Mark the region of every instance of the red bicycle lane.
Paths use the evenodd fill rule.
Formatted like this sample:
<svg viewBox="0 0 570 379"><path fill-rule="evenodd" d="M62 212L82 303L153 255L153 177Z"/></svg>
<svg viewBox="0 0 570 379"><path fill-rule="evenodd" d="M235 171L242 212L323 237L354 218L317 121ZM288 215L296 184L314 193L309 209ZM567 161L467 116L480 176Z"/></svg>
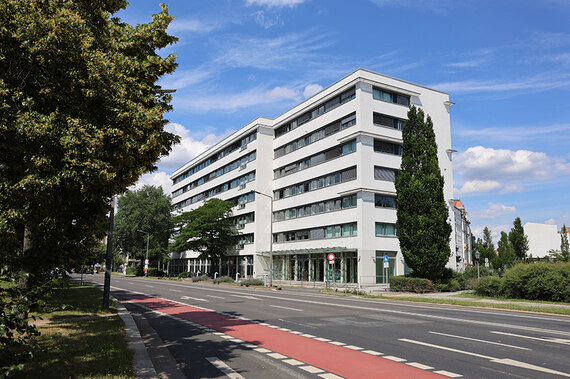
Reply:
<svg viewBox="0 0 570 379"><path fill-rule="evenodd" d="M140 295L120 296L126 298L131 302L140 304L152 309L178 318L196 323L231 336L267 349L335 374L348 378L440 378L444 376L432 372L423 370L401 363L396 362L377 356L320 341L307 337L276 329L253 322L243 320L216 312L161 299Z"/></svg>

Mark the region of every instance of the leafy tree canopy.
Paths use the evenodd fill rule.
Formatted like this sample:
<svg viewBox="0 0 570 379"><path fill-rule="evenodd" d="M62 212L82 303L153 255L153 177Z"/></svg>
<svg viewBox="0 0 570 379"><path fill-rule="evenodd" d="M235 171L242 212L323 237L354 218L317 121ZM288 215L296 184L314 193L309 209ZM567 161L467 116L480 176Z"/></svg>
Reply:
<svg viewBox="0 0 570 379"><path fill-rule="evenodd" d="M447 220L449 216L448 208L445 202L443 191L444 180L440 170L437 155L437 147L433 125L430 116L426 119L423 111L412 106L408 114L408 120L402 133L403 139L403 149L401 170L395 181L398 199L396 229L403 255L407 265L412 269L415 276L436 279L442 277L446 265L451 254L449 243L449 237L451 233L451 227Z"/></svg>
<svg viewBox="0 0 570 379"><path fill-rule="evenodd" d="M483 231L483 239L478 238L477 243L477 248L480 253L480 258L481 262L484 262L486 257L490 263L495 256L495 246L492 239L491 232L486 226Z"/></svg>
<svg viewBox="0 0 570 379"><path fill-rule="evenodd" d="M232 204L216 198L212 198L205 201L202 206L194 210L182 214L174 218L176 228L181 231L175 238L174 242L171 246L172 250L179 253L190 250L200 252L200 259L210 259L214 261L227 255L228 250L237 244L239 235L233 228L232 220L230 218L232 214Z"/></svg>
<svg viewBox="0 0 570 379"><path fill-rule="evenodd" d="M157 90L155 83L164 74L172 73L176 66L174 54L163 58L155 52L175 42L176 38L167 34L166 30L172 18L163 4L161 12L153 16L151 22L133 27L111 16L128 5L125 0L5 0L0 3L0 237L2 261L11 265L40 263L47 268L72 263L84 252L91 251L105 233L111 195L123 192L144 173L155 169L154 163L160 156L168 153L179 137L164 131L163 113L171 109L171 96ZM25 257L20 253L25 232L31 243Z"/></svg>
<svg viewBox="0 0 570 379"><path fill-rule="evenodd" d="M173 222L171 216L171 210L170 197L164 193L162 187L146 185L137 191L128 191L118 199L118 210L115 216L115 227L113 247L122 255L129 254L131 258L142 259L146 256L147 236L149 239L149 260L155 262L165 257L168 253L169 238L173 229ZM149 232L147 234L140 231Z"/></svg>

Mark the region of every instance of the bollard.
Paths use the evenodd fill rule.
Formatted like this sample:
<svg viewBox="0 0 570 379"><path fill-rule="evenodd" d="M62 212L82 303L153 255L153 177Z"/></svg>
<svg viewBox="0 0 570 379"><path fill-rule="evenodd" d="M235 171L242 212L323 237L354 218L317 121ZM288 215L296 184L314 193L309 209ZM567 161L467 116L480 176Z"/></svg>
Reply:
<svg viewBox="0 0 570 379"><path fill-rule="evenodd" d="M241 275L238 273L236 273L236 277L235 281L237 284L238 281L238 277Z"/></svg>
<svg viewBox="0 0 570 379"><path fill-rule="evenodd" d="M264 286L267 287L268 285L267 280L268 282L268 274L264 274Z"/></svg>
<svg viewBox="0 0 570 379"><path fill-rule="evenodd" d="M217 278L218 272L215 272L214 276L214 280Z"/></svg>

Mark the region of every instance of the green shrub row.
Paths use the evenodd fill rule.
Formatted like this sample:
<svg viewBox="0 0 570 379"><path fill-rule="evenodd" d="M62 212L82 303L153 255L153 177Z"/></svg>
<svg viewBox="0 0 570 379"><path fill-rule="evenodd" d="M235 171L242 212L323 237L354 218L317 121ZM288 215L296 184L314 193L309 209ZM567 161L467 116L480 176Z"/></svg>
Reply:
<svg viewBox="0 0 570 379"><path fill-rule="evenodd" d="M565 263L533 263L529 264L521 263L507 270L502 279L497 277L481 278L475 287L475 293L479 295L497 297L518 298L532 300L540 300L562 302L570 302L570 262Z"/></svg>
<svg viewBox="0 0 570 379"><path fill-rule="evenodd" d="M225 283L230 283L234 282L234 279L233 279L228 276L221 276L223 277L219 277L215 279L214 280L214 284Z"/></svg>
<svg viewBox="0 0 570 379"><path fill-rule="evenodd" d="M421 293L432 291L434 289L432 281L427 279L421 278L408 277L400 276L393 276L389 278L390 289L394 291L403 291Z"/></svg>
<svg viewBox="0 0 570 379"><path fill-rule="evenodd" d="M253 278L248 278L241 281L240 280L240 285L248 287L249 286L263 286L264 284L265 283L261 280Z"/></svg>

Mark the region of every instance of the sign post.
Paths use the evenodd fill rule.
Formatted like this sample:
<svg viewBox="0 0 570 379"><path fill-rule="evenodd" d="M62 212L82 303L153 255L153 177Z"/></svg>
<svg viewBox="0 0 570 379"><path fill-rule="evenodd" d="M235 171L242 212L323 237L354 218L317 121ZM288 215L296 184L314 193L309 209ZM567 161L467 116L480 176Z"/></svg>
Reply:
<svg viewBox="0 0 570 379"><path fill-rule="evenodd" d="M330 277L332 281L334 281L334 277L335 273L334 274L335 266L334 268L335 259L335 255L334 253L331 253L327 254L327 259L329 263L329 267Z"/></svg>
<svg viewBox="0 0 570 379"><path fill-rule="evenodd" d="M389 269L389 257L386 255L384 255L383 260L383 265L385 274L384 275L385 282L386 284L390 281L388 281Z"/></svg>

